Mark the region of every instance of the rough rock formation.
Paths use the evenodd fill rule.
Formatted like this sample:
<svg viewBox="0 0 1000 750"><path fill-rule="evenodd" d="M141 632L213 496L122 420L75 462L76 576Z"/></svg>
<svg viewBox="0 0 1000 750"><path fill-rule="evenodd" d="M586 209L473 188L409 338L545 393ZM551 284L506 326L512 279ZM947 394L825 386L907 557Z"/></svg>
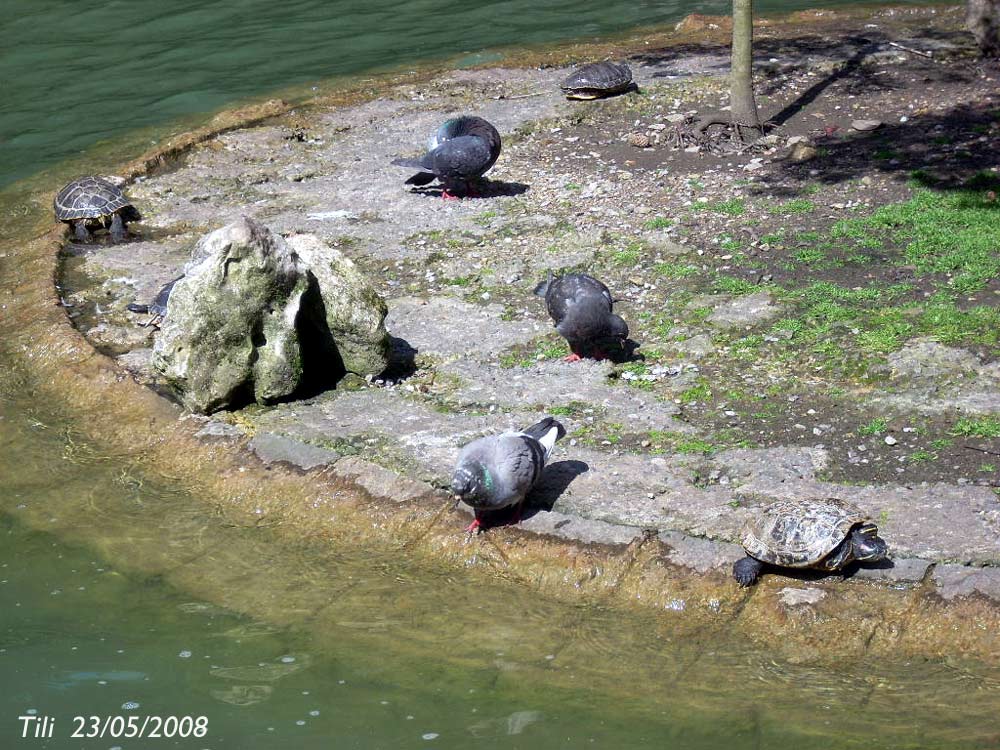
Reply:
<svg viewBox="0 0 1000 750"><path fill-rule="evenodd" d="M353 262L338 250L328 245L314 235L303 234L287 237L287 242L298 255L318 284L322 306L318 323L322 329L324 323L335 344L346 371L363 375L380 373L388 364L388 335L384 323L387 313L386 303Z"/></svg>
<svg viewBox="0 0 1000 750"><path fill-rule="evenodd" d="M176 284L169 300L169 313L154 346L153 364L189 410L207 413L254 400L263 404L291 396L308 379L310 385L332 385L346 372L377 373L386 366L387 337L384 329L385 305L352 264L312 236L300 236L291 244L258 223L245 217L200 239L182 278ZM319 271L314 275L295 249L303 246Z"/></svg>

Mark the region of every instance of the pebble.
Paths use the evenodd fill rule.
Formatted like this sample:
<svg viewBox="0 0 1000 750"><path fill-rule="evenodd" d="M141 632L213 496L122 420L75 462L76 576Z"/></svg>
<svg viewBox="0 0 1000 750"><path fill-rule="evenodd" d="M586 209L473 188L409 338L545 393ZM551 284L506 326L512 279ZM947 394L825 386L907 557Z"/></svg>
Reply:
<svg viewBox="0 0 1000 750"><path fill-rule="evenodd" d="M852 122L851 127L855 130L863 132L875 130L883 124L881 121L876 120L860 119Z"/></svg>
<svg viewBox="0 0 1000 750"><path fill-rule="evenodd" d="M896 445L898 441L890 435L884 438L884 443L887 445L892 446Z"/></svg>

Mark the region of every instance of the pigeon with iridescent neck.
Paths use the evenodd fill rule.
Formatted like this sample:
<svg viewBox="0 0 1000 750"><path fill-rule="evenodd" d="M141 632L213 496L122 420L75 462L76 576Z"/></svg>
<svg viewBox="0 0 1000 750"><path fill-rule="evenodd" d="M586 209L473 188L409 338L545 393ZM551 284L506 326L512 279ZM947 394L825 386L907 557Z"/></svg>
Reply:
<svg viewBox="0 0 1000 750"><path fill-rule="evenodd" d="M538 480L554 445L565 433L564 426L552 417L547 417L522 431L513 431L477 439L462 448L453 475L451 489L456 499L464 502L474 509L475 519L466 530L473 533L483 525L483 514L516 505L519 521L521 506L525 497Z"/></svg>
<svg viewBox="0 0 1000 750"><path fill-rule="evenodd" d="M474 194L473 183L494 165L501 151L501 138L495 127L483 118L468 115L464 115L444 122L429 140L427 152L419 158L413 159L400 158L392 161L393 165L414 167L421 170L406 180L406 184L421 186L429 184L436 179L444 186L442 197L447 199Z"/></svg>
<svg viewBox="0 0 1000 750"><path fill-rule="evenodd" d="M564 359L573 362L588 356L597 359L607 359L606 349L610 346L621 350L629 334L628 326L621 317L613 313L613 299L609 288L598 280L586 274L570 273L557 278L551 277L538 284L533 294L544 297L547 309L555 324L556 329L568 342L572 353Z"/></svg>

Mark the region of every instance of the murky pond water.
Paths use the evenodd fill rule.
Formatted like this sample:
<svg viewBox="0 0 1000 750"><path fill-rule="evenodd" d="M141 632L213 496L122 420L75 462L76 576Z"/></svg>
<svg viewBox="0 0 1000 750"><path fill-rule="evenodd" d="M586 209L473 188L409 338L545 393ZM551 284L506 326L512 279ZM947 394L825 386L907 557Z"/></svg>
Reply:
<svg viewBox="0 0 1000 750"><path fill-rule="evenodd" d="M151 472L140 453L111 453L86 439L58 407L35 395L31 379L0 342L0 747L48 748L523 748L988 748L1000 741L1000 672L975 663L858 661L823 669L754 649L720 622L717 630L691 633L681 613L623 613L590 601L574 606L545 600L516 585L445 573L396 550L344 548L291 539L279 528L231 523L203 500L178 489L176 479ZM670 21L689 11L722 12L725 4L615 3L374 3L351 15L343 3L175 3L167 10L144 0L91 5L17 0L5 8L0 29L10 41L0 68L7 86L0 107L0 185L89 149L88 168L115 165L120 141L134 152L159 132L135 130L297 82L465 52L475 57L496 45L607 33L645 23ZM158 728L174 738L88 738L92 725L75 717L194 717ZM12 236L48 207L7 203L0 235ZM0 285L10 279L16 251L0 253ZM51 738L34 738L35 718L54 717Z"/></svg>
<svg viewBox="0 0 1000 750"><path fill-rule="evenodd" d="M844 663L831 670L778 659L726 631L686 633L683 613L629 614L591 602L574 606L547 601L518 586L445 574L401 553L380 549L332 549L330 545L290 540L276 528L230 525L202 500L175 490L170 479L145 473L141 455L110 454L80 439L73 426L31 398L30 381L7 378L0 392L0 721L4 747L86 748L135 747L242 748L529 748L990 747L996 740L1000 671L950 662ZM73 717L205 717L205 737L146 740L73 738L73 730L94 731ZM26 715L55 718L51 740L20 739Z"/></svg>

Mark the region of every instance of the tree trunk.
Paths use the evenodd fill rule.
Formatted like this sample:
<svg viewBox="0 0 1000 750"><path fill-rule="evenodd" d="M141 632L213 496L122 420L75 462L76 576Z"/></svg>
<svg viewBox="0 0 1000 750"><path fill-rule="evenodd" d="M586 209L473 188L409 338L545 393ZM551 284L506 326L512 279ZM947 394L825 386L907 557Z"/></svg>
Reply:
<svg viewBox="0 0 1000 750"><path fill-rule="evenodd" d="M984 57L995 58L1000 57L1000 0L968 0L966 16L966 26L973 35Z"/></svg>
<svg viewBox="0 0 1000 750"><path fill-rule="evenodd" d="M752 24L753 10L753 0L733 0L733 28L731 58L731 86L730 93L731 119L734 131L744 143L752 141L762 136L762 124L760 120L754 95L752 77L753 73L752 54L753 28ZM970 0L970 2L1000 2L1000 0Z"/></svg>

